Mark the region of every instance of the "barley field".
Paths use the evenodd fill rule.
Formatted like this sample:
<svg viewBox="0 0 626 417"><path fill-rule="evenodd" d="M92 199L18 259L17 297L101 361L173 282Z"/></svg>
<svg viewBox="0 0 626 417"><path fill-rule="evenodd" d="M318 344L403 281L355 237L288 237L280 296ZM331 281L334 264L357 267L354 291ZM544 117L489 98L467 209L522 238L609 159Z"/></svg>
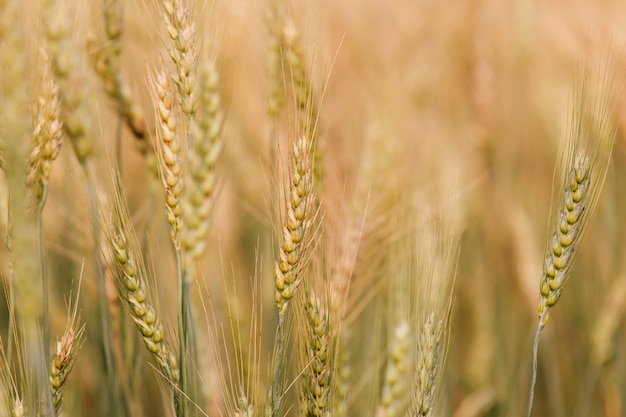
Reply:
<svg viewBox="0 0 626 417"><path fill-rule="evenodd" d="M622 1L433 0L133 0L0 0L0 346L0 416L243 417L337 417L626 416L626 268L623 238L626 234L626 7Z"/></svg>

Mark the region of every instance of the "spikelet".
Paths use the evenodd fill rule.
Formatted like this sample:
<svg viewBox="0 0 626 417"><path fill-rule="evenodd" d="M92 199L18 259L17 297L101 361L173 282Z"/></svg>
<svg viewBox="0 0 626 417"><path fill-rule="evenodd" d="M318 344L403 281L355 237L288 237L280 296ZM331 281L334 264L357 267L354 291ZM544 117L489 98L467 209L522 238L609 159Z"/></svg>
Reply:
<svg viewBox="0 0 626 417"><path fill-rule="evenodd" d="M26 416L26 412L25 407L23 402L20 398L16 398L12 409L12 417L24 417Z"/></svg>
<svg viewBox="0 0 626 417"><path fill-rule="evenodd" d="M254 409L252 405L242 390L240 393L237 406L234 412L234 417L254 417Z"/></svg>

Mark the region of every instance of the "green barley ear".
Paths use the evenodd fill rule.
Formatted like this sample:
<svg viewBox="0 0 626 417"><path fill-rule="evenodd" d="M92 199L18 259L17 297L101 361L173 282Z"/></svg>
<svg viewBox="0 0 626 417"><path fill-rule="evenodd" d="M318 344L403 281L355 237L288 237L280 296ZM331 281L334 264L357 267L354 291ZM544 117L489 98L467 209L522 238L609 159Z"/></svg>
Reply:
<svg viewBox="0 0 626 417"><path fill-rule="evenodd" d="M607 71L596 76L587 67L583 74L579 89L574 96L574 106L568 128L568 133L559 150L560 159L555 167L551 213L549 219L549 231L546 243L538 309L538 324L533 349L533 370L527 412L527 416L531 417L537 368L537 353L540 336L549 318L550 312L558 301L567 280L572 263L597 202L605 179L616 133L616 126L613 120L612 105L613 79Z"/></svg>

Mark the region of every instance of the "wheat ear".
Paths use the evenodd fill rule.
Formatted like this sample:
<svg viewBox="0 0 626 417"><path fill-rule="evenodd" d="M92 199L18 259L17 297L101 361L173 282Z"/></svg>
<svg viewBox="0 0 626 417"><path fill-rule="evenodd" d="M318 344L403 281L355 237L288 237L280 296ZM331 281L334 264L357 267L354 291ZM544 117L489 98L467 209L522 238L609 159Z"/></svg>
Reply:
<svg viewBox="0 0 626 417"><path fill-rule="evenodd" d="M326 417L330 415L331 405L330 395L331 391L330 348L329 344L330 338L330 330L327 308L321 304L319 299L315 293L310 292L305 303L305 309L308 327L306 328L307 338L305 345L306 356L307 362L303 377L303 397L302 402L304 416Z"/></svg>
<svg viewBox="0 0 626 417"><path fill-rule="evenodd" d="M410 341L410 328L406 320L400 319L394 329L388 353L387 364L385 370L384 379L381 396L381 402L376 414L377 417L393 417L400 416L404 411L406 404L406 395L408 391L410 372L411 356Z"/></svg>
<svg viewBox="0 0 626 417"><path fill-rule="evenodd" d="M310 248L312 240L312 211L315 195L313 188L313 177L311 155L311 143L306 137L302 137L293 143L291 156L289 160L289 184L286 197L286 211L282 227L282 240L279 246L279 258L275 265L275 299L279 313L276 337L273 370L265 405L265 417L276 417L280 415L281 401L281 373L283 369L285 337L285 317L289 302L294 296L303 279L303 271L308 260L307 252Z"/></svg>
<svg viewBox="0 0 626 417"><path fill-rule="evenodd" d="M538 346L541 334L548 321L551 310L558 301L568 277L571 266L585 230L599 198L608 167L616 131L611 119L612 82L605 73L604 78L598 79L600 85L592 86L588 85L588 75L585 71L579 92L575 97L568 135L562 143L559 153L561 158L555 169L549 233L546 245L538 308L538 323L533 346L533 362L531 384L526 417L531 417L537 371L537 360Z"/></svg>
<svg viewBox="0 0 626 417"><path fill-rule="evenodd" d="M56 344L56 348L51 361L50 372L50 382L52 393L52 401L56 414L59 415L61 411L62 394L63 388L77 358L80 349L84 341L84 326L79 325L80 319L74 314L68 322L64 333L62 337Z"/></svg>
<svg viewBox="0 0 626 417"><path fill-rule="evenodd" d="M170 47L168 52L176 68L174 79L177 89L177 96L182 111L188 121L193 120L196 109L196 98L195 93L198 53L195 24L190 17L189 4L184 4L183 0L163 0L163 17L165 22L168 35L173 43L173 47Z"/></svg>
<svg viewBox="0 0 626 417"><path fill-rule="evenodd" d="M181 143L178 131L178 121L170 78L165 71L159 71L151 81L154 103L157 110L158 123L157 138L157 153L159 160L159 171L166 194L165 198L167 213L167 221L170 226L171 238L176 250L180 249L180 233L182 222L182 215L181 196L183 192L183 159Z"/></svg>
<svg viewBox="0 0 626 417"><path fill-rule="evenodd" d="M92 66L100 79L108 96L115 100L117 104L118 119L116 133L116 159L121 170L121 148L122 122L125 122L134 136L140 149L145 151L146 125L142 109L137 103L130 88L123 80L121 68L121 58L124 28L123 16L124 6L122 0L104 0L103 14L104 26L106 38L106 42L97 42L93 37L88 38L87 46Z"/></svg>
<svg viewBox="0 0 626 417"><path fill-rule="evenodd" d="M216 164L221 154L223 145L221 138L223 119L220 96L217 90L219 77L215 64L212 60L206 60L200 68L199 75L200 97L198 113L193 125L195 131L193 135L194 145L189 153L188 166L189 181L183 202L183 221L185 225L183 233L183 242L185 250L185 270L189 271L194 261L198 261L205 252L207 244L207 234L210 224L210 216L214 203L217 183Z"/></svg>
<svg viewBox="0 0 626 417"><path fill-rule="evenodd" d="M312 162L310 157L311 147L311 142L304 137L294 142L290 162L290 184L287 205L287 210L283 225L282 241L279 250L279 259L276 263L275 270L275 301L281 314L285 313L289 300L293 297L301 282L302 278L301 274L306 258L306 250L311 238L310 234L312 221L311 216L315 195L313 190Z"/></svg>
<svg viewBox="0 0 626 417"><path fill-rule="evenodd" d="M432 417L434 414L434 409L437 390L437 378L439 374L442 358L442 342L444 323L435 319L435 315L432 311L424 321L419 340L415 381L415 387L413 391L413 406L410 413L411 417Z"/></svg>
<svg viewBox="0 0 626 417"><path fill-rule="evenodd" d="M33 194L36 211L36 226L38 234L43 296L43 324L44 354L46 358L50 358L49 351L50 330L49 321L49 307L47 261L42 221L43 209L47 198L48 184L52 163L58 155L61 147L63 126L60 117L60 101L58 89L53 79L51 64L45 50L41 49L41 55L43 62L43 68L41 84L41 90L36 106L37 111L35 128L33 134L33 146L29 158L29 172L27 180Z"/></svg>
<svg viewBox="0 0 626 417"><path fill-rule="evenodd" d="M112 216L108 223L107 236L110 248L114 255L115 271L115 280L119 296L125 303L132 319L139 331L145 345L156 361L158 368L172 385L176 387L179 381L179 372L175 357L171 351L165 339L165 335L147 285L147 274L135 235L123 200L121 187L118 180L113 198ZM174 403L179 403L178 395L174 395Z"/></svg>
<svg viewBox="0 0 626 417"><path fill-rule="evenodd" d="M43 0L41 20L44 24L48 48L53 66L55 78L61 94L61 108L64 130L72 145L79 162L84 165L93 152L93 141L89 136L91 128L91 120L87 107L84 91L81 87L84 83L79 80L78 69L80 65L77 58L77 52L73 45L71 29L66 9L60 1Z"/></svg>

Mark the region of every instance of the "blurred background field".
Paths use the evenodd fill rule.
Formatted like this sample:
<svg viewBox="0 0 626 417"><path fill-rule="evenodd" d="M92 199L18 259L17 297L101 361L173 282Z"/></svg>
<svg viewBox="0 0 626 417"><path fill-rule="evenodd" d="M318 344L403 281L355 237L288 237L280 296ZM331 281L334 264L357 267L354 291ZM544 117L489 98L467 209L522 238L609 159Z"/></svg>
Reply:
<svg viewBox="0 0 626 417"><path fill-rule="evenodd" d="M530 382L531 356L554 170L560 142L566 137L577 78L583 66L604 58L615 75L615 89L622 89L626 64L626 7L621 0L578 1L418 0L320 0L286 2L319 106L318 140L324 177L319 184L324 230L316 249L334 252L355 224L361 238L346 303L353 341L348 415L377 415L393 318L399 304L420 310L416 273L422 260L415 254L425 222L454 218L459 247L454 282L446 357L435 416L524 416ZM195 20L201 57L214 58L220 75L218 88L222 98L224 151L217 165L219 194L216 199L204 257L197 266L193 289L198 306L196 328L201 349L203 409L211 416L232 415L239 393L238 371L247 382L245 389L261 414L275 331L274 266L280 220L273 209L284 202L272 197L287 161L289 110L274 120L268 114L271 81L268 71L272 2L260 0L196 1L190 15ZM554 310L540 345L538 381L534 416L626 416L626 268L623 238L626 234L626 102L613 109L618 131L606 183L559 305ZM52 169L44 220L50 279L51 347L66 325L69 299L75 300L80 279L79 309L87 337L65 388L64 416L106 416L106 398L99 394L104 379L89 209L84 176L67 139ZM125 193L166 329L173 334L176 328L176 267L152 150L156 126L148 79L166 59L166 34L158 1L125 1L121 69L146 117L147 142L137 141L126 127L122 137L122 177ZM115 102L107 96L89 61L88 38L103 42L102 1L57 2L72 25L73 50L90 111L97 187L103 200L112 185L116 120ZM164 385L116 296L110 288L113 328L122 335L119 354L134 416L170 415L157 396ZM25 55L31 63L23 78L37 92L37 47L42 43L41 6L36 0L24 3ZM7 297L0 297L0 334L6 347L9 318ZM9 258L5 245L0 245L0 281L8 288ZM297 384L288 391L285 415L299 415ZM288 383L298 379L297 352L289 355ZM7 190L0 184L3 237L6 231ZM327 296L327 279L310 284Z"/></svg>

